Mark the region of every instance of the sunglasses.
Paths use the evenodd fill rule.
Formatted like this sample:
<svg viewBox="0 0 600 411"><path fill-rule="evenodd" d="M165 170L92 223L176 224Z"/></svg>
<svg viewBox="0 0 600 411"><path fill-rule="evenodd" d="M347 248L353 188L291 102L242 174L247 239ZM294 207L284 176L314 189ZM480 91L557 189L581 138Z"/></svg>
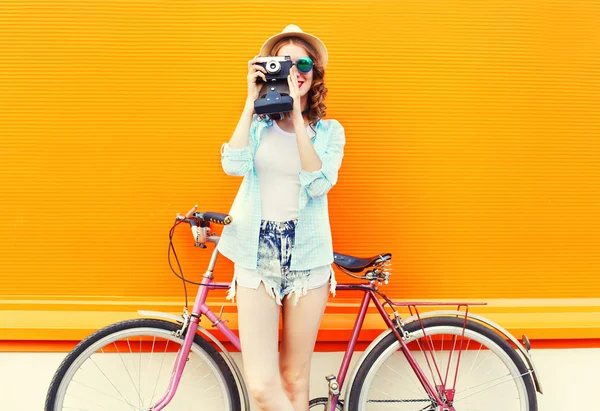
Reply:
<svg viewBox="0 0 600 411"><path fill-rule="evenodd" d="M303 73L307 73L311 71L313 68L313 62L311 58L306 56L304 57L300 57L296 63L295 64L298 70L299 71Z"/></svg>

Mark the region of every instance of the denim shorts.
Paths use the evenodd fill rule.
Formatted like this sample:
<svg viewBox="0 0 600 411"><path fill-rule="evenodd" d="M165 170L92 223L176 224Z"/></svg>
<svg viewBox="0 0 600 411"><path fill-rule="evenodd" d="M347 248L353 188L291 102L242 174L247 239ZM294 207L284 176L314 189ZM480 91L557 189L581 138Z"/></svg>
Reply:
<svg viewBox="0 0 600 411"><path fill-rule="evenodd" d="M302 295L306 295L307 291L313 289L321 287L330 282L330 291L335 297L335 290L336 282L334 272L331 264L307 270L290 270L291 257L294 244L294 234L297 220L292 220L281 222L266 220L261 220L261 224L257 260L257 269L253 270L245 268L235 264L234 276L226 299L234 299L237 285L249 288L256 289L263 283L268 294L276 301L278 305L282 305L282 299L287 295L289 299L294 294L294 306Z"/></svg>

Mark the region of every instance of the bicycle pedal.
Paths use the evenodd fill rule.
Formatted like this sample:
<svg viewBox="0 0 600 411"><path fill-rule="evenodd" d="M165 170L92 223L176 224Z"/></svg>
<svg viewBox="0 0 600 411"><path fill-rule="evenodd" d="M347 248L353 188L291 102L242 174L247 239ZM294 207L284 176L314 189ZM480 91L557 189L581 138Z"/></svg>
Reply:
<svg viewBox="0 0 600 411"><path fill-rule="evenodd" d="M331 374L327 376L324 378L328 381L329 389L330 394L334 396L339 396L340 392L339 389L339 385L337 381L337 377L335 375Z"/></svg>

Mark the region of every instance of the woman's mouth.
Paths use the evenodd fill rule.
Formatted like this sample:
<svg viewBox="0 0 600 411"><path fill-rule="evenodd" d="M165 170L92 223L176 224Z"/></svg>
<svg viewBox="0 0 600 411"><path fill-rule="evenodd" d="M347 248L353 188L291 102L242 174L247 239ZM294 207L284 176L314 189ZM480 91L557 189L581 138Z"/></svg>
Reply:
<svg viewBox="0 0 600 411"><path fill-rule="evenodd" d="M301 88L304 83L304 81L299 81L298 84L298 88Z"/></svg>

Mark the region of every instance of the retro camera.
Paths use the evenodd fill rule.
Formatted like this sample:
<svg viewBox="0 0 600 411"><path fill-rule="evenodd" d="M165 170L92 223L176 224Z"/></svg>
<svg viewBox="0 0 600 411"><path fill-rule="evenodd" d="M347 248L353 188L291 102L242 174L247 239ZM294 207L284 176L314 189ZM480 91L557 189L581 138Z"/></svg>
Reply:
<svg viewBox="0 0 600 411"><path fill-rule="evenodd" d="M271 56L267 57L258 57L256 64L264 67L266 71L265 75L266 84L261 77L257 77L257 83L264 83L259 93L259 97L254 101L254 109L257 114L270 114L288 112L293 110L293 99L289 94L289 88L287 78L293 65L293 63L290 56Z"/></svg>

